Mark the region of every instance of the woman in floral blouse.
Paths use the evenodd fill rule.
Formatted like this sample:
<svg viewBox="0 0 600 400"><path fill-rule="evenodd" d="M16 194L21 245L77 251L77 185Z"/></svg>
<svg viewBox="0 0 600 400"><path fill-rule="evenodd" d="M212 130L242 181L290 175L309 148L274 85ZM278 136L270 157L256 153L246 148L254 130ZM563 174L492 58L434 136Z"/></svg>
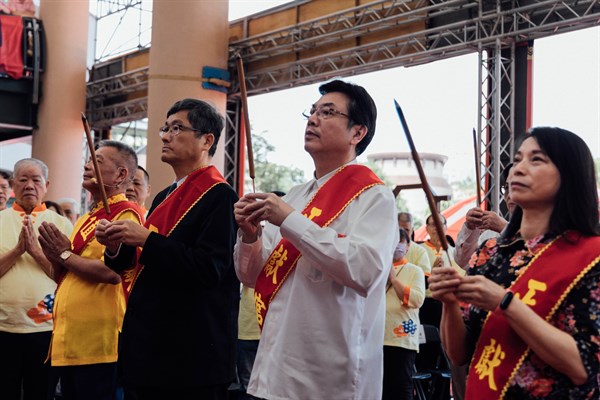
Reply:
<svg viewBox="0 0 600 400"><path fill-rule="evenodd" d="M558 128L535 128L525 138L515 156L509 179L511 198L518 206L503 234L484 243L471 259L468 275L462 278L452 268L438 267L433 269L429 282L433 297L443 302L443 313L441 327L442 339L451 361L457 365L470 364L466 399L598 399L600 376L600 233L597 189L592 156L586 144L575 134ZM458 302L470 304L463 313Z"/></svg>

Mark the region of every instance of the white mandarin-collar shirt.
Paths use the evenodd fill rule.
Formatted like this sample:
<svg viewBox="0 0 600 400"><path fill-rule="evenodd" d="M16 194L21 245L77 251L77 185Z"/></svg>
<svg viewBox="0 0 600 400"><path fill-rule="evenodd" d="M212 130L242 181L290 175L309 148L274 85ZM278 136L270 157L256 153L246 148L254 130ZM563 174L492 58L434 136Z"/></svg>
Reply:
<svg viewBox="0 0 600 400"><path fill-rule="evenodd" d="M300 213L321 185L334 175L335 171L321 178L292 188L284 200L296 210L285 219L280 228L267 223L260 238L253 244L242 243L240 235L235 246L234 259L238 276L244 284L253 287L270 253L283 236L303 254L294 269L271 302L266 318L247 393L266 399L332 399L380 400L383 371L382 354L385 320L385 286L392 262L392 255L399 238L394 195L383 185L377 185L365 191L327 228L321 228Z"/></svg>

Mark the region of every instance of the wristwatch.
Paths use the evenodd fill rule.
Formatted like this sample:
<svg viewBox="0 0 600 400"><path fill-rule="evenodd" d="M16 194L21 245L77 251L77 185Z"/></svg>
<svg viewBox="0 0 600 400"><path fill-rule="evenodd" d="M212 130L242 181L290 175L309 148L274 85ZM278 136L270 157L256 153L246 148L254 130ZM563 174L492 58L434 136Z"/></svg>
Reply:
<svg viewBox="0 0 600 400"><path fill-rule="evenodd" d="M62 263L64 264L67 260L73 253L69 250L65 250L59 255L59 259L60 257Z"/></svg>
<svg viewBox="0 0 600 400"><path fill-rule="evenodd" d="M511 291L507 291L503 298L502 299L499 305L500 310L504 311L505 310L507 309L511 302L514 296L514 293Z"/></svg>

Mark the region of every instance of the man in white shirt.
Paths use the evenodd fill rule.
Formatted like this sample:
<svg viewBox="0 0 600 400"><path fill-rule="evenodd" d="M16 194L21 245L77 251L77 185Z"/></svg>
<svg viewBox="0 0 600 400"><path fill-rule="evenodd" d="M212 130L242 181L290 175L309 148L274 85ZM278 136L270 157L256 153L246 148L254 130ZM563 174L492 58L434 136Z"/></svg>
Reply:
<svg viewBox="0 0 600 400"><path fill-rule="evenodd" d="M234 214L240 228L234 254L237 275L243 283L254 288L257 318L263 329L258 351L247 392L265 399L381 399L383 369L382 354L385 317L385 286L398 236L394 196L368 168L356 164L355 158L364 151L374 135L377 110L372 99L362 87L337 80L322 85L319 89L322 96L305 115L308 119L304 136L305 148L315 163L315 179L295 187L284 197L263 193L247 194L235 205ZM259 226L261 221L266 221L264 229Z"/></svg>

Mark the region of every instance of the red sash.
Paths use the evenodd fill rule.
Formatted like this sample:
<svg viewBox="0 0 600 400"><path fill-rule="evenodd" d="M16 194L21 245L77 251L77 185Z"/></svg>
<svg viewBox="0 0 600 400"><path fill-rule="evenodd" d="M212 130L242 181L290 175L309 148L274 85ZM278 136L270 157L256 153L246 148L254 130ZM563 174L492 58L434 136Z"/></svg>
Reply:
<svg viewBox="0 0 600 400"><path fill-rule="evenodd" d="M573 240L561 237L550 243L536 254L511 286L510 289L537 314L547 321L551 319L570 291L600 259L600 237L579 237L573 232L567 233ZM526 344L510 327L503 316L501 310L497 309L489 313L481 332L469 370L466 395L466 400L485 399L502 399L514 377L530 350Z"/></svg>
<svg viewBox="0 0 600 400"><path fill-rule="evenodd" d="M139 206L135 203L128 201L125 194L118 194L107 199L112 213L107 214L102 204L98 204L95 209L80 218L85 220L79 226L78 231L73 231L71 239L73 253L80 254L88 243L95 237L95 229L98 222L103 219L111 221L116 220L123 212L130 211L134 213L137 217L140 224L143 220Z"/></svg>
<svg viewBox="0 0 600 400"><path fill-rule="evenodd" d="M190 209L198 202L199 202L208 191L218 184L227 183L226 181L214 166L207 166L193 172L172 192L155 208L146 221L144 226L151 231L165 236L169 236ZM135 267L122 273L123 283L126 299L128 299L132 289L144 266L138 262ZM138 260L141 253L141 248L137 248Z"/></svg>
<svg viewBox="0 0 600 400"><path fill-rule="evenodd" d="M121 193L113 196L108 199L111 213L107 214L101 202L90 212L83 215L79 220L83 220L79 225L79 229L71 233L72 252L78 255L80 255L89 242L95 238L95 229L98 222L102 219L106 219L110 221L116 220L123 213L129 211L135 213L140 224L143 220L139 206L135 203L128 201L125 195ZM62 283L68 271L64 270L58 282L58 287Z"/></svg>
<svg viewBox="0 0 600 400"><path fill-rule="evenodd" d="M344 211L347 206L363 192L372 186L384 183L368 168L360 165L349 165L339 169L315 194L301 213L321 227L327 227ZM257 279L255 287L255 305L257 318L261 331L270 304L281 287L296 265L301 255L300 251L295 248L287 239L282 238L272 252Z"/></svg>

